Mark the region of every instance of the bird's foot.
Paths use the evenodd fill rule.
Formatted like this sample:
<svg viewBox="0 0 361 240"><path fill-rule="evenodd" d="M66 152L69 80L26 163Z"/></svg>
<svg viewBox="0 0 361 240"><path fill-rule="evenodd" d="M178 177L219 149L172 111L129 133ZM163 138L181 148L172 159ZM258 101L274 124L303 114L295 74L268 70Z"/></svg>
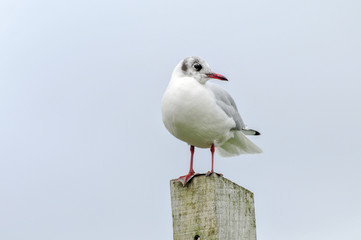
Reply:
<svg viewBox="0 0 361 240"><path fill-rule="evenodd" d="M187 175L182 176L177 179L176 182L181 182L183 185L184 186L195 176L199 174L195 174L194 171L190 171Z"/></svg>
<svg viewBox="0 0 361 240"><path fill-rule="evenodd" d="M217 173L213 171L208 171L206 174L206 176L209 176L213 174L213 173L221 177L224 175L221 173Z"/></svg>

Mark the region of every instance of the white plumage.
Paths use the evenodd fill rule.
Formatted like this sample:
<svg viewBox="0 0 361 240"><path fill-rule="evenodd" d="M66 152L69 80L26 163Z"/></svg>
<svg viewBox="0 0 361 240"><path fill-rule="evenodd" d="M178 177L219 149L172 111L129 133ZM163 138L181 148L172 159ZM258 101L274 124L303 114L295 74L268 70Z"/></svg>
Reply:
<svg viewBox="0 0 361 240"><path fill-rule="evenodd" d="M219 155L227 157L247 153L260 153L263 151L247 138L245 134L260 135L257 131L247 128L242 120L232 97L221 87L207 81L211 78L222 80L228 80L221 75L213 73L207 63L203 60L197 57L188 57L180 62L174 69L171 79L162 99L162 117L165 125L169 132L177 138L191 145L201 148L209 148L213 143Z"/></svg>

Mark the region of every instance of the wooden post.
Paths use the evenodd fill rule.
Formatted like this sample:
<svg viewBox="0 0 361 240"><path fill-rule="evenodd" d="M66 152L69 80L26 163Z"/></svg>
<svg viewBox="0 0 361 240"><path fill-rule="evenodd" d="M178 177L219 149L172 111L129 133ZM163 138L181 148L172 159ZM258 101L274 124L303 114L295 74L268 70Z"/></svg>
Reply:
<svg viewBox="0 0 361 240"><path fill-rule="evenodd" d="M256 234L255 213L253 193L223 177L213 174L210 176L203 175L194 177L185 187L180 183L174 180L170 180L172 210L173 222L173 232L174 240L256 240Z"/></svg>

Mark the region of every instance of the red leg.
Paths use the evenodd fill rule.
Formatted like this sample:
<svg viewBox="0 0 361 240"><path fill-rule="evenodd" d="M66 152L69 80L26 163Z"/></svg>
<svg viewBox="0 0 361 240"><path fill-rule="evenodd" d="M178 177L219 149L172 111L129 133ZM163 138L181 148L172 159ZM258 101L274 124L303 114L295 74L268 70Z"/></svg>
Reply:
<svg viewBox="0 0 361 240"><path fill-rule="evenodd" d="M214 171L214 150L215 152L214 144L212 144L210 148L210 149L212 156L212 164L211 171L208 171L206 175L208 176L212 174Z"/></svg>
<svg viewBox="0 0 361 240"><path fill-rule="evenodd" d="M209 176L213 173L215 173L214 170L214 156L215 148L213 143L210 148L210 149L212 156L212 164L211 171L208 171L206 175L207 176ZM220 173L216 173L218 176L222 176L224 175Z"/></svg>
<svg viewBox="0 0 361 240"><path fill-rule="evenodd" d="M215 172L214 171L214 150L215 152L214 144L212 144L210 149L212 156L212 164L211 173Z"/></svg>
<svg viewBox="0 0 361 240"><path fill-rule="evenodd" d="M190 173L194 174L193 167L193 163L194 149L195 149L193 145L190 146L191 155L190 168L189 173Z"/></svg>
<svg viewBox="0 0 361 240"><path fill-rule="evenodd" d="M187 175L179 177L177 180L181 182L183 185L184 187L187 183L187 182L191 180L195 174L193 170L193 161L194 151L194 147L192 144L190 147L191 155L191 157L189 173Z"/></svg>

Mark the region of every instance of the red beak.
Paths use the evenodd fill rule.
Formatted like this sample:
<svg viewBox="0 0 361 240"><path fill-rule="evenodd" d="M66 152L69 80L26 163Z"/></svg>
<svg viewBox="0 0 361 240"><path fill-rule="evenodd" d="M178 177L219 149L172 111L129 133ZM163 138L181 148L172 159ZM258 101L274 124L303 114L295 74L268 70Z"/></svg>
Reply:
<svg viewBox="0 0 361 240"><path fill-rule="evenodd" d="M228 79L222 75L214 73L208 73L210 74L205 74L210 78L212 78L224 81L228 81Z"/></svg>

